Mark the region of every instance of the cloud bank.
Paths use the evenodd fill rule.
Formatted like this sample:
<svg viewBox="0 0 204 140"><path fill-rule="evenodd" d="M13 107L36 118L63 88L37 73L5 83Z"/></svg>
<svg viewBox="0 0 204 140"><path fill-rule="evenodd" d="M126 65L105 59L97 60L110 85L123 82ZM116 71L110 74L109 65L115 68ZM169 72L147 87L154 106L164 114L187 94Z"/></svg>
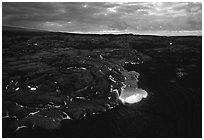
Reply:
<svg viewBox="0 0 204 140"><path fill-rule="evenodd" d="M80 2L67 2L63 3L51 2L29 2L25 3L21 2L16 3L14 2L3 2L2 7L2 19L3 25L4 25L33 28L57 31L69 32L92 33L147 33L152 34L161 32L165 34L184 33L201 33L202 27L202 3L197 3L189 2L191 3L175 2L162 2L164 3L154 2L150 3L144 2L127 2L123 3L99 2L86 2L88 3Z"/></svg>

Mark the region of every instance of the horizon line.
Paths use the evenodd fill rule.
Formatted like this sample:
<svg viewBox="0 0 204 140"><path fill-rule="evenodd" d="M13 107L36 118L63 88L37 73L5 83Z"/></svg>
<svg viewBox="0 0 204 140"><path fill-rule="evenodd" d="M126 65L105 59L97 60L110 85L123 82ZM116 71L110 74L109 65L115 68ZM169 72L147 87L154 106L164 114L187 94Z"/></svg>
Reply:
<svg viewBox="0 0 204 140"><path fill-rule="evenodd" d="M127 34L138 35L144 35L161 36L202 36L202 30L195 30L191 31L187 30L179 31L173 31L163 30L147 31L131 32L123 32L123 33L120 31L91 31L87 32L77 31L58 31L52 30L40 29L28 27L17 26L7 25L2 25L2 26L19 28L35 30L46 31L59 33L63 33L80 34L90 34L91 36L91 34L95 35L93 34L104 35L123 35ZM198 33L196 34L181 34L183 33ZM171 33L169 34L160 34L163 33L166 32ZM176 35L170 34L172 33L177 33ZM158 32L156 33L151 33L153 32ZM2 30L3 32L3 27ZM158 33L159 32L161 33Z"/></svg>

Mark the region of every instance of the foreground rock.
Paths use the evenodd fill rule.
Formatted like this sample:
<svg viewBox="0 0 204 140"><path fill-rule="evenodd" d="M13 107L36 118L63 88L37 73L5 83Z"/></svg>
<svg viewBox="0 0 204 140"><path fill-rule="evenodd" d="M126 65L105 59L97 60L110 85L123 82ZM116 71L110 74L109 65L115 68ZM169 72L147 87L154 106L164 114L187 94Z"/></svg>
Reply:
<svg viewBox="0 0 204 140"><path fill-rule="evenodd" d="M124 95L131 96L125 93L124 92L124 86L128 87L130 86L138 90L137 82L138 82L139 73L126 71L122 66L126 63L140 63L141 59L137 53L130 50L121 50L89 51L81 50L80 53L74 49L61 48L57 50L52 49L47 51L40 51L32 55L27 56L23 56L17 59L11 58L6 59L3 71L6 73L3 76L4 85L3 88L3 118L16 118L16 120L7 127L16 131L21 128L34 127L39 127L45 129L57 129L61 127L62 120L78 120L91 115L95 115L106 112L108 109L112 109L121 103L121 99ZM130 55L132 56L130 61L129 59ZM124 59L118 59L122 57ZM121 90L123 94L121 96Z"/></svg>

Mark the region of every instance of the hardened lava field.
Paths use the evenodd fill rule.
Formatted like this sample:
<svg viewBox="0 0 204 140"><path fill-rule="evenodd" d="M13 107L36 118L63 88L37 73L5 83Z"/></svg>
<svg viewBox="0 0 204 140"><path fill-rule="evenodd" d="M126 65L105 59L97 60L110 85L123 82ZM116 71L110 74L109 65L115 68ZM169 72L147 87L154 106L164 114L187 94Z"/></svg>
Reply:
<svg viewBox="0 0 204 140"><path fill-rule="evenodd" d="M2 69L2 123L3 137L201 137L201 101L201 74L202 59L201 48L201 37L194 36L183 37L140 36L131 34L121 35L93 35L71 34L49 32L29 31L11 31L3 30Z"/></svg>

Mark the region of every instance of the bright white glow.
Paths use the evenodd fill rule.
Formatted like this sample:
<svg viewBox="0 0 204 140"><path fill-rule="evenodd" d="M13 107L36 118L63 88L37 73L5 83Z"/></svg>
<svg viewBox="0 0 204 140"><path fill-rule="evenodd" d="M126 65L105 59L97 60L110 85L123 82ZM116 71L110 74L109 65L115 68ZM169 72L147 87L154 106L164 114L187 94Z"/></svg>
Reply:
<svg viewBox="0 0 204 140"><path fill-rule="evenodd" d="M119 98L123 103L127 103L131 104L136 103L140 101L144 98L146 98L148 94L145 90L141 89L137 88L139 89L131 88L125 88L127 89L122 89L121 94L119 97Z"/></svg>
<svg viewBox="0 0 204 140"><path fill-rule="evenodd" d="M16 90L17 91L21 88L17 87Z"/></svg>
<svg viewBox="0 0 204 140"><path fill-rule="evenodd" d="M81 99L86 100L86 98L82 97L74 97L77 99Z"/></svg>
<svg viewBox="0 0 204 140"><path fill-rule="evenodd" d="M136 103L140 101L144 98L146 98L148 94L145 90L138 88L138 79L140 75L140 74L134 71L125 71L124 73L123 71L123 76L126 77L125 81L121 83L124 85L121 87L121 93L119 97L119 98L123 103L127 103L131 104Z"/></svg>
<svg viewBox="0 0 204 140"><path fill-rule="evenodd" d="M134 94L134 95L127 97L124 101L128 103L133 103L141 101L142 97L143 98L141 94Z"/></svg>
<svg viewBox="0 0 204 140"><path fill-rule="evenodd" d="M100 58L103 59L103 58L100 54Z"/></svg>
<svg viewBox="0 0 204 140"><path fill-rule="evenodd" d="M30 90L34 90L38 89L33 87L31 88L30 89Z"/></svg>
<svg viewBox="0 0 204 140"><path fill-rule="evenodd" d="M40 112L41 111L35 111L37 112L32 112L27 115L29 116L30 115L34 115Z"/></svg>
<svg viewBox="0 0 204 140"><path fill-rule="evenodd" d="M138 64L140 63L134 62L129 62L133 65Z"/></svg>
<svg viewBox="0 0 204 140"><path fill-rule="evenodd" d="M28 86L27 87L31 89L29 90L37 90L38 86L34 87Z"/></svg>

